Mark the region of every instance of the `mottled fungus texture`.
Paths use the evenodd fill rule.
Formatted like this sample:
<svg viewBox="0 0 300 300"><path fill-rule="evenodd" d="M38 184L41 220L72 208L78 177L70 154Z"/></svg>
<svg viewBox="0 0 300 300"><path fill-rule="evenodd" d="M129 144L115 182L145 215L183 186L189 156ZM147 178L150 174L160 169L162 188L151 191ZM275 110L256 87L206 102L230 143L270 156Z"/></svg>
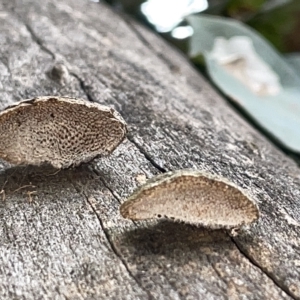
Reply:
<svg viewBox="0 0 300 300"><path fill-rule="evenodd" d="M45 163L50 164L56 168L65 168L89 161L97 156L104 156L109 154L122 142L126 135L127 131L126 123L119 114L114 109L95 103L93 103L80 99L65 97L54 97L50 96L25 100L7 108L0 113L0 134L1 138L0 151L0 157L13 164L24 164L39 165Z"/></svg>
<svg viewBox="0 0 300 300"><path fill-rule="evenodd" d="M259 209L255 203L247 193L229 181L225 178L200 171L190 170L182 170L178 171L165 173L152 178L147 183L140 187L121 205L120 210L122 217L134 220L141 220L162 217L185 222L191 224L200 225L214 229L221 228L236 228L245 224L249 224L256 220L259 216Z"/></svg>

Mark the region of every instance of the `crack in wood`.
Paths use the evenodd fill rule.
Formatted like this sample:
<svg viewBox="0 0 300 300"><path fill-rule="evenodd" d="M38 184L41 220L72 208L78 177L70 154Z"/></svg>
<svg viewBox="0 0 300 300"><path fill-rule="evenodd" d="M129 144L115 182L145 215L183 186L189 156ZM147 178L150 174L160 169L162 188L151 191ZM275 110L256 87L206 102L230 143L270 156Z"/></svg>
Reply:
<svg viewBox="0 0 300 300"><path fill-rule="evenodd" d="M72 183L73 186L77 193L83 196L85 199L87 203L91 208L96 217L99 222L101 228L107 241L110 246L111 249L116 256L122 264L131 278L136 282L137 286L141 288L148 296L148 299L152 300L153 298L149 292L149 291L145 290L138 280L131 271L128 266L126 262L122 257L121 253L119 253L112 240L102 220L95 207L88 196L87 196L83 190L79 188L76 184ZM94 169L90 170L98 177L103 184L104 186L119 203L121 201L116 197L112 191L100 177Z"/></svg>
<svg viewBox="0 0 300 300"><path fill-rule="evenodd" d="M70 75L77 79L79 83L79 85L81 89L87 97L87 99L91 102L96 102L93 98L88 91L84 81L85 80L81 79L79 75L73 72L70 72Z"/></svg>
<svg viewBox="0 0 300 300"><path fill-rule="evenodd" d="M56 59L55 54L49 49L44 45L40 38L36 35L34 31L29 24L28 24L24 22L24 24L26 28L30 34L32 39L40 48L40 49L49 54L52 58L54 60Z"/></svg>
<svg viewBox="0 0 300 300"><path fill-rule="evenodd" d="M255 261L255 260L244 251L242 249L239 245L234 238L229 235L230 238L233 243L241 254L247 259L249 263L255 267L256 267L263 273L280 289L293 299L297 300L297 297L291 293L291 291L277 280L276 281L276 277L272 276L272 273L271 273L266 270L256 262Z"/></svg>
<svg viewBox="0 0 300 300"><path fill-rule="evenodd" d="M88 196L82 191L82 192L79 191L75 185L73 185L76 190L82 195L84 196L87 202L95 214L103 231L105 237L111 249L116 256L125 268L130 277L134 280L139 287L148 295L148 299L152 299L154 298L150 295L149 291L145 290L138 280L131 271L126 262L115 246L109 234L109 233L105 227L103 222L95 207ZM104 186L110 191L109 187L108 189L104 183ZM112 195L115 197L113 194Z"/></svg>
<svg viewBox="0 0 300 300"><path fill-rule="evenodd" d="M152 159L150 155L135 141L133 136L129 133L127 136L127 138L131 143L135 145L135 146L139 151L140 153L144 155L144 156L152 165L153 166L161 172L164 173L168 171L162 167L157 163L156 163L154 159ZM84 92L90 102L96 102L93 98L88 91L83 79L77 74L76 75L73 71L71 74L71 75L77 79L83 92ZM93 172L96 172L97 175L99 175L94 169ZM112 194L114 195L113 191L111 189ZM119 201L120 203L120 199L116 199Z"/></svg>
<svg viewBox="0 0 300 300"><path fill-rule="evenodd" d="M14 10L14 8L7 7L7 8L9 11L17 16L19 20L21 20L29 33L32 39L40 48L42 50L50 55L53 60L57 59L56 58L55 54L49 49L47 48L41 40L35 33L31 26L25 21L23 17Z"/></svg>
<svg viewBox="0 0 300 300"><path fill-rule="evenodd" d="M93 168L90 168L91 170L97 177L102 183L110 192L113 197L121 204L121 200L120 199L113 190L113 189L110 188L105 181L101 176L98 171Z"/></svg>
<svg viewBox="0 0 300 300"><path fill-rule="evenodd" d="M224 278L216 267L214 263L212 261L209 255L206 255L207 260L220 280L226 285L224 286L228 286L228 283ZM226 294L225 295L226 297Z"/></svg>
<svg viewBox="0 0 300 300"><path fill-rule="evenodd" d="M164 173L168 171L162 167L157 163L155 161L145 150L145 149L141 146L135 141L133 136L129 134L128 133L127 138L131 143L135 145L135 146L140 152L140 153L144 155L144 156L152 165L153 166L161 172Z"/></svg>
<svg viewBox="0 0 300 300"><path fill-rule="evenodd" d="M295 299L288 289L283 286L281 286L279 282L274 278L260 266L256 263L241 250L238 246L234 239L230 237L232 242L233 242L241 254L254 266L260 269L262 273L263 273L279 288L288 295L294 299ZM151 164L153 166L161 172L164 173L168 171L155 162L155 161L147 152L144 148L135 141L133 136L129 133L127 136L127 138L139 151ZM90 101L94 102L92 97L87 90L83 80L76 74L72 73L72 74L79 82L82 90ZM114 198L120 203L120 199L118 198L110 187L108 187L104 180L99 175L96 170L92 169L92 170L100 179L103 184L111 193ZM116 249L111 245L112 249L119 258L123 262L121 255L115 252ZM109 236L104 229L103 230L107 236L108 241L109 240ZM126 266L127 271L130 272L127 265ZM216 272L218 274L213 265L212 267ZM220 279L223 279L220 277L219 275Z"/></svg>
<svg viewBox="0 0 300 300"><path fill-rule="evenodd" d="M284 293L297 300L297 296L293 296L293 291L286 286L280 286L284 284L285 277L284 279L284 271L278 274L276 272L282 266L276 265L271 273L263 268L264 261L260 261L259 264L255 261L255 257L251 252L249 255L247 248L243 248L248 245L244 245L237 239L230 238L235 245L239 251L241 258L245 257L249 262L249 266L253 266L253 269L260 270L264 274L270 279L270 286L273 285L277 288L277 287ZM102 229L111 248L115 255L117 255L128 272L129 274L128 278L133 278L138 284L137 288L143 284L135 272L134 267L129 262L131 261L126 260L125 254L123 254L122 249L119 249L112 232L109 230L105 229L105 221L103 225L103 217L102 220L96 211L96 207L93 207L93 201L89 201L85 194L84 196L87 200L88 208L90 205L99 220ZM171 70L174 66L176 67L176 60L173 60L175 64L165 56L167 52L160 51L160 50L156 45L151 42L153 37L153 41L155 42L154 35L150 36L148 40L146 35L144 38L143 34L144 30L138 28L138 24L132 21L125 20L128 25L128 28L136 34L132 34L133 37L137 36L137 42L141 41L145 46L145 49L151 49L147 53L154 52L153 56L159 58L162 63L165 63ZM25 22L24 27L26 26L28 32L28 37L25 38L30 40L30 34L32 39L40 48L40 49L49 54L54 59L59 56L58 52L55 51L55 44L56 40L51 41L51 35L47 41L44 40L42 35L38 36L39 34L39 30L33 28L39 28L34 26L34 20L30 20L29 17L26 17L27 9L23 8L20 14L24 17ZM146 160L150 162L154 167L162 172L166 172L166 170L155 162L160 158L154 152L150 151L152 145L146 142L148 141L144 139L140 141L138 136L131 135L128 139L139 151L141 153L142 153ZM77 78L79 83L78 85L84 92L86 96L90 101L94 101L90 94L92 93L90 87L86 83L86 81L75 74L70 74ZM104 178L99 178L99 184L100 180L107 189L118 202L120 202L120 196L114 192L114 185L112 184ZM17 239L9 225L5 223L3 230L3 234L7 236L8 241L12 243ZM18 6L17 3L11 2L14 4L9 8L15 15L16 12L13 5ZM218 168L222 168L222 161L218 160ZM139 74L140 71L136 68L132 67L136 74ZM217 264L211 266L214 268L215 266L215 271L219 271ZM52 45L53 52L46 47ZM213 159L217 162L217 158L210 158L210 164ZM290 267L291 265L285 262L284 266ZM184 277L186 273L182 272L184 273L177 275ZM149 298L153 297L152 296L151 292L148 292ZM175 169L177 164L177 163L176 162L172 164ZM281 249L279 248L274 249L280 253ZM151 83L155 86L154 82L151 77ZM42 88L42 84L41 83L41 92L46 90ZM147 286L144 286L144 288L141 287L142 290L147 289ZM89 62L89 59L90 58L86 58L86 62ZM122 54L118 54L119 57L123 57ZM118 78L119 72L120 71L116 71L117 75ZM97 86L93 84L93 88L97 88ZM24 23L20 17L18 15L19 20L20 20ZM160 76L157 79L158 83L160 80ZM223 276L223 279L226 281L227 278ZM60 293L59 289L57 289L57 293L61 294ZM128 73L132 71L130 68L130 71L124 71ZM168 272L165 278L168 279ZM34 4L32 2L32 8L34 8ZM81 195L84 191L79 191ZM134 273L132 274L130 273L130 269ZM119 76L120 80L124 77ZM169 288L167 290L165 287L165 291L168 292ZM117 51L113 51L113 53L118 53ZM199 89L201 88L201 84L199 84ZM284 199L287 200L287 196L285 196ZM48 292L45 288L45 294ZM136 65L132 61L133 66ZM80 186L76 187L80 190ZM212 259L212 263L216 260ZM253 295L255 295L255 291L253 291ZM98 25L95 25L96 30ZM127 64L131 66L130 62ZM99 177L101 176L95 172ZM123 14L122 16L123 20L124 18ZM92 59L90 62L92 65ZM165 134L169 134L166 131ZM61 231L64 228L60 228ZM195 278L199 278L196 275ZM256 278L252 279L256 282L255 279ZM49 7L50 12L51 7ZM99 83L101 80L99 78ZM23 90L20 88L21 92ZM274 258L272 262L274 263ZM171 285L173 283L169 282ZM57 9L54 11L57 12ZM100 31L101 33L102 26ZM105 86L105 83L102 82ZM109 51L111 51L111 47L110 49ZM193 286L191 283L191 287ZM126 61L126 59L123 60ZM222 278L219 279L222 280ZM176 285L175 288L176 291ZM25 24L28 23L30 24ZM26 67L25 68L27 71ZM268 244L271 245L273 244ZM203 275L198 275L201 276ZM202 278L204 277L199 277Z"/></svg>

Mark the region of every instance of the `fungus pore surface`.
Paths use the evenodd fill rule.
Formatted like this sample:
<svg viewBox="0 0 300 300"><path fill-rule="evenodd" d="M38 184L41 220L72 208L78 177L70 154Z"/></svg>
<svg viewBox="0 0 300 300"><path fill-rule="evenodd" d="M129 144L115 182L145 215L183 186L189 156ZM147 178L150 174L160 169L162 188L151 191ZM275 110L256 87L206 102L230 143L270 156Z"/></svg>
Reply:
<svg viewBox="0 0 300 300"><path fill-rule="evenodd" d="M257 206L253 200L242 190L226 179L218 176L199 171L191 170L180 170L182 171L169 172L155 177L151 179L144 185L137 189L121 206L120 211L123 217L138 220L163 217L188 223L205 226L211 228L233 228L248 224L256 220L260 214Z"/></svg>
<svg viewBox="0 0 300 300"><path fill-rule="evenodd" d="M108 155L122 142L126 135L127 131L126 123L122 118L114 109L95 103L79 99L66 97L54 97L50 96L26 100L9 107L0 113L0 134L1 138L0 151L0 157L14 164L26 164L39 165L43 163L48 163L52 165L56 168L65 168L78 165L83 162L86 162L98 156Z"/></svg>

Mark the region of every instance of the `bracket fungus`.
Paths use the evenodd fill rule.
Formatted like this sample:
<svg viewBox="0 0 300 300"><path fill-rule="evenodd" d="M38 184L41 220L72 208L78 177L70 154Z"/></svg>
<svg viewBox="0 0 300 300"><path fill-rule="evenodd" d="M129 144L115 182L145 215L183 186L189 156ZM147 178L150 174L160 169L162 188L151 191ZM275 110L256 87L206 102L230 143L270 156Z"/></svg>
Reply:
<svg viewBox="0 0 300 300"><path fill-rule="evenodd" d="M45 163L51 164L54 168L66 168L72 166L76 166L83 162L86 162L98 156L108 155L122 142L126 135L127 131L127 127L125 122L121 116L113 109L109 107L79 99L67 97L61 97L49 96L24 100L9 107L0 113L0 134L1 138L0 151L0 157L13 164L26 164L39 165Z"/></svg>
<svg viewBox="0 0 300 300"><path fill-rule="evenodd" d="M152 178L147 183L140 187L121 205L120 210L122 217L134 220L140 220L163 217L184 222L191 224L199 225L214 229L220 228L224 228L228 229L237 228L245 224L249 224L254 221L259 217L259 210L252 198L247 195L247 193L225 178L200 171L190 170L179 170L181 171L170 172L159 175Z"/></svg>

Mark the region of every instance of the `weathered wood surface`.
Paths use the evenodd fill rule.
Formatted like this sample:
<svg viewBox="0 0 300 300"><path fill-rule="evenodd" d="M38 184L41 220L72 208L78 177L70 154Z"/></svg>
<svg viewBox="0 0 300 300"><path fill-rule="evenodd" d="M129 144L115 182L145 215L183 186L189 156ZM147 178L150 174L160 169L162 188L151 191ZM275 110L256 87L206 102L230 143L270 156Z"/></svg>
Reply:
<svg viewBox="0 0 300 300"><path fill-rule="evenodd" d="M300 173L297 165L277 150L231 110L227 104L183 58L157 37L132 21L116 14L103 4L79 0L34 1L0 0L0 89L1 109L17 100L44 95L67 95L85 98L112 106L119 111L131 127L129 137L109 158L101 159L75 169L61 171L54 175L52 169L27 167L15 168L1 163L0 186L4 200L0 202L0 299L300 299L300 192ZM135 223L122 219L118 211L120 203L145 179L166 170L186 168L204 169L227 177L258 197L262 217L257 224L243 229L236 238L223 231L209 231L202 228L168 222L153 222ZM50 70L62 62L64 72L49 77Z"/></svg>

